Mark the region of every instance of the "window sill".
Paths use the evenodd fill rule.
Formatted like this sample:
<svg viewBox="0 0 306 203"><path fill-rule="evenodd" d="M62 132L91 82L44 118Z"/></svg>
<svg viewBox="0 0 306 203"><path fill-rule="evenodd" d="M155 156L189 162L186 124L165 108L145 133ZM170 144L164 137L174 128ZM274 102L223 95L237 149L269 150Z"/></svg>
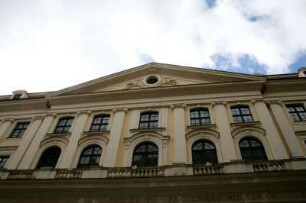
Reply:
<svg viewBox="0 0 306 203"><path fill-rule="evenodd" d="M187 129L203 129L212 128L216 128L216 124L208 124L204 125L199 125L187 126Z"/></svg>
<svg viewBox="0 0 306 203"><path fill-rule="evenodd" d="M230 123L231 127L235 127L236 125L236 127L243 126L257 126L261 124L260 121L255 121L251 122L241 122L237 123L239 122L235 123L231 123L231 125Z"/></svg>
<svg viewBox="0 0 306 203"><path fill-rule="evenodd" d="M130 130L131 133L142 132L147 132L150 131L148 132L157 131L163 131L167 129L163 127L159 127L157 128L145 128L131 129Z"/></svg>
<svg viewBox="0 0 306 203"><path fill-rule="evenodd" d="M71 134L71 132L68 132L64 133L47 133L47 136L57 137L58 136L70 136Z"/></svg>
<svg viewBox="0 0 306 203"><path fill-rule="evenodd" d="M108 134L111 132L109 130L106 130L102 131L84 131L83 134L87 136L102 135Z"/></svg>

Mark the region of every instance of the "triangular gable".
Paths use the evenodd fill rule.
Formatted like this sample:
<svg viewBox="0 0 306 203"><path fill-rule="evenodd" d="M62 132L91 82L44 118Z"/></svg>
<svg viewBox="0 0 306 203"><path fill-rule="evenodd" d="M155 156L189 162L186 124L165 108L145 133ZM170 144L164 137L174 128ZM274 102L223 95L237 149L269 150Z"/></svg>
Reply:
<svg viewBox="0 0 306 203"><path fill-rule="evenodd" d="M171 86L184 85L210 83L220 83L244 81L260 81L265 80L265 76L260 76L236 73L208 69L174 65L155 63L151 63L140 66L116 73L93 80L84 83L60 90L47 96L49 97L56 96L91 93L110 91L134 89L141 88L147 88L163 86ZM156 76L158 80L157 84L148 84L146 80L147 80L149 76Z"/></svg>

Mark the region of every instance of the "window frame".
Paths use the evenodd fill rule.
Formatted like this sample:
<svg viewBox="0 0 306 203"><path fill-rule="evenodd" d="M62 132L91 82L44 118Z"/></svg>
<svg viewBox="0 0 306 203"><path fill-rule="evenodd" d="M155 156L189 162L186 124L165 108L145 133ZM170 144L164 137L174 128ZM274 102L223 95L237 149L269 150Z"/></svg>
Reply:
<svg viewBox="0 0 306 203"><path fill-rule="evenodd" d="M96 116L95 114L92 120L92 122L90 126L89 132L103 132L108 130L109 126L110 117L112 117L108 114L97 114ZM99 119L100 117L101 119L101 121L96 123L95 124L95 120ZM93 126L97 126L97 130L93 130ZM103 122L106 120L107 120L107 122Z"/></svg>
<svg viewBox="0 0 306 203"><path fill-rule="evenodd" d="M68 117L63 117L59 119L54 129L54 134L64 134L69 133L70 130L72 126L74 119L74 117L70 116L66 116ZM64 124L62 124L60 123L64 120L66 120ZM59 130L57 129L61 129L62 127L62 130Z"/></svg>
<svg viewBox="0 0 306 203"><path fill-rule="evenodd" d="M301 114L305 114L306 115L306 111L305 107L303 103L296 103L294 104L286 104L285 106L289 115L290 115L291 119L295 122L301 122L306 121L306 116L305 117L304 119L301 115ZM302 111L298 111L297 109L298 107L302 108ZM289 108L293 108L294 110L295 111L290 111ZM294 114L296 115L293 115Z"/></svg>
<svg viewBox="0 0 306 203"><path fill-rule="evenodd" d="M8 138L20 138L24 135L30 124L30 122L28 121L24 121L20 122L17 122L14 128L10 134ZM17 133L16 134L16 135L13 134Z"/></svg>
<svg viewBox="0 0 306 203"><path fill-rule="evenodd" d="M78 162L77 163L77 168L83 168L98 167L102 156L103 151L102 147L96 144L92 144L87 146L81 151ZM81 161L83 158L87 158L88 156L89 160L87 163L81 163ZM95 154L95 149L100 149L100 154ZM90 150L91 148L91 150L90 154L85 154L86 151ZM93 163L93 160L98 160L97 163Z"/></svg>
<svg viewBox="0 0 306 203"><path fill-rule="evenodd" d="M55 168L58 162L62 152L62 149L58 146L51 146L47 148L41 153L41 154L36 166L36 169L47 168ZM56 151L52 151L51 155L50 152L52 150L58 150ZM49 154L45 154L48 152L49 152Z"/></svg>
<svg viewBox="0 0 306 203"><path fill-rule="evenodd" d="M140 115L139 120L139 124L138 128L141 129L151 129L158 128L159 126L159 112L157 111L144 111L146 112L141 112ZM145 120L144 116L148 116L148 120ZM153 117L157 119L155 119L151 118ZM148 126L145 126L146 125Z"/></svg>
<svg viewBox="0 0 306 203"><path fill-rule="evenodd" d="M5 166L10 157L9 155L0 155L0 169L6 168L5 167ZM4 160L6 161L3 161Z"/></svg>
<svg viewBox="0 0 306 203"><path fill-rule="evenodd" d="M254 137L250 136L245 136L239 140L238 144L241 156L241 158L247 162L261 162L268 161L267 151L266 151L265 147L262 142L258 139ZM247 142L249 145L249 147L244 147L244 150L242 150L242 148L241 143L245 141L247 141ZM262 156L254 155L255 151L259 151L257 150L261 150L261 153L264 155ZM254 141L261 146L252 146L252 141L254 142ZM251 156L247 157L246 156L246 149L248 150L248 154L250 151Z"/></svg>
<svg viewBox="0 0 306 203"><path fill-rule="evenodd" d="M208 163L208 162L212 164L218 164L218 157L217 150L216 146L212 141L204 139L199 139L192 144L191 149L192 159L192 163L195 165L202 165ZM202 145L202 149L197 151L194 149L195 145L197 145L200 144ZM201 160L199 161L195 161L196 157L195 153L201 154ZM205 149L205 144L209 144L209 145L213 146L214 149ZM208 154L209 154L209 156L205 156Z"/></svg>
<svg viewBox="0 0 306 203"><path fill-rule="evenodd" d="M196 107L198 108L194 108L190 109L190 126L202 126L211 125L211 118L209 110L209 108L205 107ZM198 117L193 117L192 115L195 111L198 115ZM201 114L202 116L201 112L203 111L205 115L207 112L207 116L203 116L202 118ZM209 120L209 122L202 122L204 118L204 120ZM194 124L194 122L198 123L199 124ZM199 122L196 122L197 121Z"/></svg>
<svg viewBox="0 0 306 203"><path fill-rule="evenodd" d="M249 105L234 105L230 107L232 117L233 121L233 123L252 123L254 122L254 118L250 107ZM250 112L249 113L245 113L242 109L246 109ZM234 112L232 112L236 110L238 110L238 114L234 114ZM251 119L249 120L244 117L250 117ZM241 119L236 119L239 118Z"/></svg>
<svg viewBox="0 0 306 203"><path fill-rule="evenodd" d="M132 166L143 167L154 167L158 166L159 156L159 150L158 145L155 144L155 143L147 141L139 143L135 148L134 148L132 156ZM145 151L143 152L137 152L137 150L141 148L141 147L145 146ZM135 160L135 156L141 156L143 160L139 161L137 161ZM154 147L157 150L151 151L149 151L149 145ZM155 157L150 159L150 156L154 156Z"/></svg>

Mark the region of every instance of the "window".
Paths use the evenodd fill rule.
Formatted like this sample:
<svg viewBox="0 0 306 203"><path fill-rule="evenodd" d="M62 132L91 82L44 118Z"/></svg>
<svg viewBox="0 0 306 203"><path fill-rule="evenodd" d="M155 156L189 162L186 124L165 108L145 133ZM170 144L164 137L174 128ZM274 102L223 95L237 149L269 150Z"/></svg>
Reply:
<svg viewBox="0 0 306 203"><path fill-rule="evenodd" d="M61 153L61 149L59 147L55 146L52 147L48 148L43 152L43 154L41 156L36 168L38 169L44 167L48 167L55 168L56 165L58 160Z"/></svg>
<svg viewBox="0 0 306 203"><path fill-rule="evenodd" d="M210 163L218 163L217 154L216 149L213 143L209 141L205 140L200 140L196 142L195 142L192 147L192 158L193 164L204 164L209 162Z"/></svg>
<svg viewBox="0 0 306 203"><path fill-rule="evenodd" d="M0 156L0 168L4 168L4 167L6 163L9 158L9 156Z"/></svg>
<svg viewBox="0 0 306 203"><path fill-rule="evenodd" d="M239 143L242 159L248 161L263 161L267 160L267 156L266 155L265 150L261 142L254 138L250 137L248 137L241 139L241 141Z"/></svg>
<svg viewBox="0 0 306 203"><path fill-rule="evenodd" d="M306 121L306 112L304 107L303 104L289 104L291 105L286 105L287 109L288 109L289 113L294 121Z"/></svg>
<svg viewBox="0 0 306 203"><path fill-rule="evenodd" d="M92 124L91 125L90 131L93 132L99 132L107 130L107 129L109 122L110 116L108 115L96 115L93 120Z"/></svg>
<svg viewBox="0 0 306 203"><path fill-rule="evenodd" d="M55 129L54 133L59 134L65 133L69 132L69 130L71 126L73 121L73 117L64 117L66 118L61 118L58 123Z"/></svg>
<svg viewBox="0 0 306 203"><path fill-rule="evenodd" d="M233 118L234 123L240 123L249 122L253 122L253 118L250 110L248 106L244 105L238 105L240 106L235 106L231 107L231 111Z"/></svg>
<svg viewBox="0 0 306 203"><path fill-rule="evenodd" d="M192 126L196 126L207 125L211 123L209 112L210 111L206 108L198 108L190 110L191 127Z"/></svg>
<svg viewBox="0 0 306 203"><path fill-rule="evenodd" d="M21 138L22 136L26 130L29 124L29 122L21 122L17 123L17 124L12 132L9 137L12 138Z"/></svg>
<svg viewBox="0 0 306 203"><path fill-rule="evenodd" d="M137 166L157 166L158 164L158 147L154 144L150 142L144 142L137 146L134 151L133 156L132 166L136 165Z"/></svg>
<svg viewBox="0 0 306 203"><path fill-rule="evenodd" d="M99 161L102 153L102 149L100 146L96 145L91 145L87 147L82 151L79 161L78 166L78 168L84 168L92 166L97 166L99 165Z"/></svg>
<svg viewBox="0 0 306 203"><path fill-rule="evenodd" d="M147 112L141 113L139 125L139 128L143 129L152 128L157 128L158 126L158 112L154 111L149 111L151 112Z"/></svg>

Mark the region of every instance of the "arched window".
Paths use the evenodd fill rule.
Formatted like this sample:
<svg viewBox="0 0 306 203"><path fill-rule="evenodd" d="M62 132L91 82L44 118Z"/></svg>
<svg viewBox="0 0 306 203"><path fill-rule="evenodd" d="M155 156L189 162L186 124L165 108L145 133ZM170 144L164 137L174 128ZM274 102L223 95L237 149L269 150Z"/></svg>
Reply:
<svg viewBox="0 0 306 203"><path fill-rule="evenodd" d="M54 131L55 134L61 134L69 132L71 126L74 118L72 117L63 117L65 118L61 118L58 122L56 127Z"/></svg>
<svg viewBox="0 0 306 203"><path fill-rule="evenodd" d="M96 145L91 145L87 147L82 151L78 164L78 168L84 168L92 166L98 166L99 164L100 158L102 153L102 149L100 146Z"/></svg>
<svg viewBox="0 0 306 203"><path fill-rule="evenodd" d="M158 147L154 144L150 142L144 142L137 146L134 151L133 156L132 166L136 165L137 166L157 166L158 164Z"/></svg>
<svg viewBox="0 0 306 203"><path fill-rule="evenodd" d="M241 123L252 122L254 121L250 110L248 105L236 105L231 107L231 111L234 123Z"/></svg>
<svg viewBox="0 0 306 203"><path fill-rule="evenodd" d="M139 126L140 129L155 128L159 127L158 126L158 112L156 111L147 111L149 112L145 112L141 113L140 117Z"/></svg>
<svg viewBox="0 0 306 203"><path fill-rule="evenodd" d="M267 156L266 155L265 150L261 142L254 138L250 137L246 137L242 139L241 139L239 143L242 159L248 161L263 161L267 160Z"/></svg>
<svg viewBox="0 0 306 203"><path fill-rule="evenodd" d="M48 167L55 168L56 165L58 160L61 153L61 149L59 147L55 146L52 147L48 148L43 152L43 154L41 156L36 168L38 169L44 167Z"/></svg>
<svg viewBox="0 0 306 203"><path fill-rule="evenodd" d="M209 110L206 108L194 108L196 109L191 109L190 112L191 126L198 126L211 124L210 116L209 114Z"/></svg>
<svg viewBox="0 0 306 203"><path fill-rule="evenodd" d="M101 115L97 115L95 116L91 125L90 130L92 132L101 132L107 130L108 125L109 123L110 115L103 114Z"/></svg>
<svg viewBox="0 0 306 203"><path fill-rule="evenodd" d="M203 164L208 163L208 162L213 164L218 163L216 147L215 146L212 142L205 140L199 140L192 145L192 158L193 164Z"/></svg>

